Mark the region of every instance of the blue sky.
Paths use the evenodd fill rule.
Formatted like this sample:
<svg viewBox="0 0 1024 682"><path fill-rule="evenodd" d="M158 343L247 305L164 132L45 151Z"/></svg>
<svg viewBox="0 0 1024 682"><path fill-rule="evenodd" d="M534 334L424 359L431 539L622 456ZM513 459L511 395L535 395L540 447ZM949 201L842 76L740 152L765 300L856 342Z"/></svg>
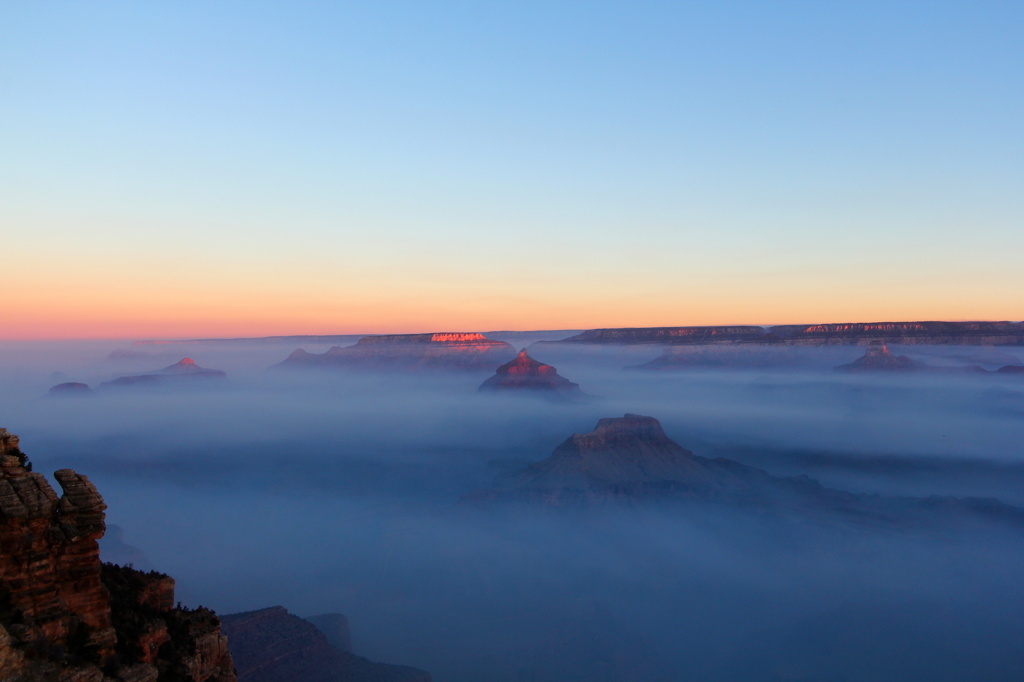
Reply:
<svg viewBox="0 0 1024 682"><path fill-rule="evenodd" d="M1023 317L1017 264L1024 249L1024 4L1007 2L324 3L9 3L0 6L0 221L17 282L6 312L30 320L18 335L56 334L55 329L130 333L374 331L495 327L561 327L659 324L823 322L836 320Z"/></svg>

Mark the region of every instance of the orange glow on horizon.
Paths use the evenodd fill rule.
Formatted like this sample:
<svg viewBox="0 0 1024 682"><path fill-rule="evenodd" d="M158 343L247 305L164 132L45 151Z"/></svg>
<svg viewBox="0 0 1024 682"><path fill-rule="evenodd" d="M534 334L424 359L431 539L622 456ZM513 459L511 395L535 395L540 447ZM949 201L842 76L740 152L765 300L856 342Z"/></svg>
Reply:
<svg viewBox="0 0 1024 682"><path fill-rule="evenodd" d="M845 322L1004 320L1017 321L995 305L974 310L922 307L917 309L850 307L827 310L779 308L776 312L745 308L711 311L696 308L672 313L624 307L614 311L606 306L594 305L592 310L563 311L559 310L539 311L533 306L521 311L442 310L424 311L401 309L376 311L376 315L327 314L321 315L266 311L261 315L246 311L216 313L207 311L161 316L158 311L105 310L92 314L80 309L14 315L0 331L0 340L110 339L123 340L217 338L238 338L301 335L349 335L472 332L509 330L582 329L645 327L810 324L837 324Z"/></svg>

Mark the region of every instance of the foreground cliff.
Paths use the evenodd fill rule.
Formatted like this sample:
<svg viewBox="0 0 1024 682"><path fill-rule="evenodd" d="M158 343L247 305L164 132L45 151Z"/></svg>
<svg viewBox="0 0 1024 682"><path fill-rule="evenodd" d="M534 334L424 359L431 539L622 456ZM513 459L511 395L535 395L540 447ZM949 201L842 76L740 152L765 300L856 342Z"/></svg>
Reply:
<svg viewBox="0 0 1024 682"><path fill-rule="evenodd" d="M25 682L47 681L78 682L184 680L195 682L235 682L233 664L216 614L206 609L174 608L174 580L165 575L100 563L98 540L105 533L105 503L88 478L66 468L53 474L63 492L59 499L43 475L33 472L26 456L20 451L18 438L0 428L0 672L1 680Z"/></svg>

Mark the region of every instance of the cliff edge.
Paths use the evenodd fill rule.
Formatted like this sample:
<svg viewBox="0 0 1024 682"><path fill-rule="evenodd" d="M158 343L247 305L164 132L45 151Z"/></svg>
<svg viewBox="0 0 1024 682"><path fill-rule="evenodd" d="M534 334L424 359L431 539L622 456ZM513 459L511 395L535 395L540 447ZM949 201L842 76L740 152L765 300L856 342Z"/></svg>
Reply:
<svg viewBox="0 0 1024 682"><path fill-rule="evenodd" d="M186 680L193 682L235 682L234 667L216 614L206 609L174 608L174 580L162 574L101 563L98 542L105 532L105 502L87 477L65 468L53 474L63 492L59 499L45 477L33 471L15 436L0 428L0 663L1 679L22 682L50 681L79 682Z"/></svg>

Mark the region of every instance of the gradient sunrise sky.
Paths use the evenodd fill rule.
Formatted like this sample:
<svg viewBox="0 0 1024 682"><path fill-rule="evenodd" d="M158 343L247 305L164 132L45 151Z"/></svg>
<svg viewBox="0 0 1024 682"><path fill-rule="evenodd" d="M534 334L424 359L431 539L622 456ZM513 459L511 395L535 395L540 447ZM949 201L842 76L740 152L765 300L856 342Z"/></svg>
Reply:
<svg viewBox="0 0 1024 682"><path fill-rule="evenodd" d="M131 338L937 319L1022 319L1024 311L1024 2L765 2L282 2L7 2L0 4L0 223L3 237L0 338Z"/></svg>

